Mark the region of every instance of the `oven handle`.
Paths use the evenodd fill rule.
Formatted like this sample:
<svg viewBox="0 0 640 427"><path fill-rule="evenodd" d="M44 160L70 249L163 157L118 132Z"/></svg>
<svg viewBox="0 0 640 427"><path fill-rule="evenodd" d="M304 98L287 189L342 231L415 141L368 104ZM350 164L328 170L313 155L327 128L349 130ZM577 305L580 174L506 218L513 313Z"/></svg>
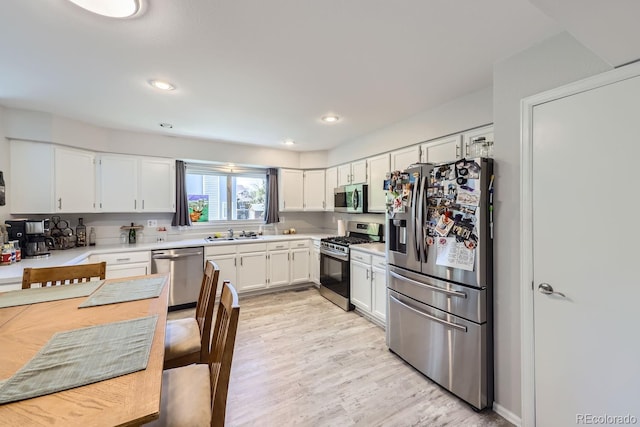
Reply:
<svg viewBox="0 0 640 427"><path fill-rule="evenodd" d="M416 281L392 271L388 273L393 277L402 280L407 281L415 285L422 287L427 288L434 291L443 293L452 296L463 298L467 299L467 293L443 289L438 287Z"/></svg>
<svg viewBox="0 0 640 427"><path fill-rule="evenodd" d="M321 247L320 249L320 253L328 256L334 258L344 261L348 261L349 260L349 256L336 251L332 251L328 249Z"/></svg>
<svg viewBox="0 0 640 427"><path fill-rule="evenodd" d="M436 317L423 312L412 307L402 302L390 294L389 298L400 305L412 311L417 314L444 325L453 328L460 330L467 333L467 327L465 326L443 320Z"/></svg>

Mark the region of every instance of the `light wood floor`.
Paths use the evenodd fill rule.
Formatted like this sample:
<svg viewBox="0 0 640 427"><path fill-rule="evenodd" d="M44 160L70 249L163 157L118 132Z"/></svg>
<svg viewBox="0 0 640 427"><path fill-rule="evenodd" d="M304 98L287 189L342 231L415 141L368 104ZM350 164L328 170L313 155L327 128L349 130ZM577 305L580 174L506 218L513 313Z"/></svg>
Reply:
<svg viewBox="0 0 640 427"><path fill-rule="evenodd" d="M508 426L512 425L492 411L478 412L423 376L386 349L384 330L353 312L345 312L320 296L315 287L298 291L290 291L274 294L242 298L240 302L241 310L227 403L226 426L233 426ZM179 313L171 313L174 318Z"/></svg>

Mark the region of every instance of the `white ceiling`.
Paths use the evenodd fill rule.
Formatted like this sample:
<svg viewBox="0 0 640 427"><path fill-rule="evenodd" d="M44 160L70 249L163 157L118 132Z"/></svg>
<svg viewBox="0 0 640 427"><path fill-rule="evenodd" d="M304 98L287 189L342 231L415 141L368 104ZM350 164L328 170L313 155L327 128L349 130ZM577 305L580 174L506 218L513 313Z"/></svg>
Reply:
<svg viewBox="0 0 640 427"><path fill-rule="evenodd" d="M531 0L557 19L551 19L527 0L180 0L148 0L145 14L130 20L114 20L93 15L65 0L3 1L0 16L0 105L49 112L105 127L186 136L283 148L281 141L288 137L297 141L294 151L326 150L460 96L492 85L492 64L564 29L582 31L580 23L588 20L573 13L575 9L554 7L557 0ZM176 85L177 90L163 94L146 84L151 78L167 79ZM320 122L319 117L332 111L343 118L331 126ZM172 123L173 130L159 128L160 122ZM574 5L582 0L565 0ZM614 64L621 55L617 54L611 60Z"/></svg>

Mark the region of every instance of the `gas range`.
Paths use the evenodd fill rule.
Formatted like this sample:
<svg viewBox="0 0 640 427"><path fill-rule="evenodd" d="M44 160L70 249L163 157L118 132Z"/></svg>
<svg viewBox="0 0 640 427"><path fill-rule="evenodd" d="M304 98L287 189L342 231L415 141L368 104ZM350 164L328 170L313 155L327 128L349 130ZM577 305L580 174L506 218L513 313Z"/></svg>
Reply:
<svg viewBox="0 0 640 427"><path fill-rule="evenodd" d="M320 294L346 311L354 309L350 301L350 263L349 246L354 245L382 241L383 231L382 224L349 222L347 229L349 233L348 236L335 236L321 239L320 246L321 261L320 286Z"/></svg>

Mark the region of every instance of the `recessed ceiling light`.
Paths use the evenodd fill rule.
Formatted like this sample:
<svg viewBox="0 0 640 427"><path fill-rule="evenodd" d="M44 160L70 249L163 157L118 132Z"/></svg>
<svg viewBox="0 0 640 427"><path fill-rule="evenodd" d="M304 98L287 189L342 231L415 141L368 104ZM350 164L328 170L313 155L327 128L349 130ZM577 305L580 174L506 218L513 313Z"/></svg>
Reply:
<svg viewBox="0 0 640 427"><path fill-rule="evenodd" d="M173 125L169 123L163 123L165 122L161 123L160 122L160 127L170 129L174 128L173 127Z"/></svg>
<svg viewBox="0 0 640 427"><path fill-rule="evenodd" d="M326 115L322 117L321 120L326 123L334 123L338 121L339 121L339 117L336 115Z"/></svg>
<svg viewBox="0 0 640 427"><path fill-rule="evenodd" d="M91 12L108 17L117 18L129 18L141 12L141 0L69 0L73 3Z"/></svg>
<svg viewBox="0 0 640 427"><path fill-rule="evenodd" d="M149 81L149 84L154 87L161 90L166 91L170 91L175 89L175 86L170 83L163 81L154 79Z"/></svg>
<svg viewBox="0 0 640 427"><path fill-rule="evenodd" d="M286 145L290 146L295 145L295 141L294 141L291 139L287 139L283 141L283 144Z"/></svg>

